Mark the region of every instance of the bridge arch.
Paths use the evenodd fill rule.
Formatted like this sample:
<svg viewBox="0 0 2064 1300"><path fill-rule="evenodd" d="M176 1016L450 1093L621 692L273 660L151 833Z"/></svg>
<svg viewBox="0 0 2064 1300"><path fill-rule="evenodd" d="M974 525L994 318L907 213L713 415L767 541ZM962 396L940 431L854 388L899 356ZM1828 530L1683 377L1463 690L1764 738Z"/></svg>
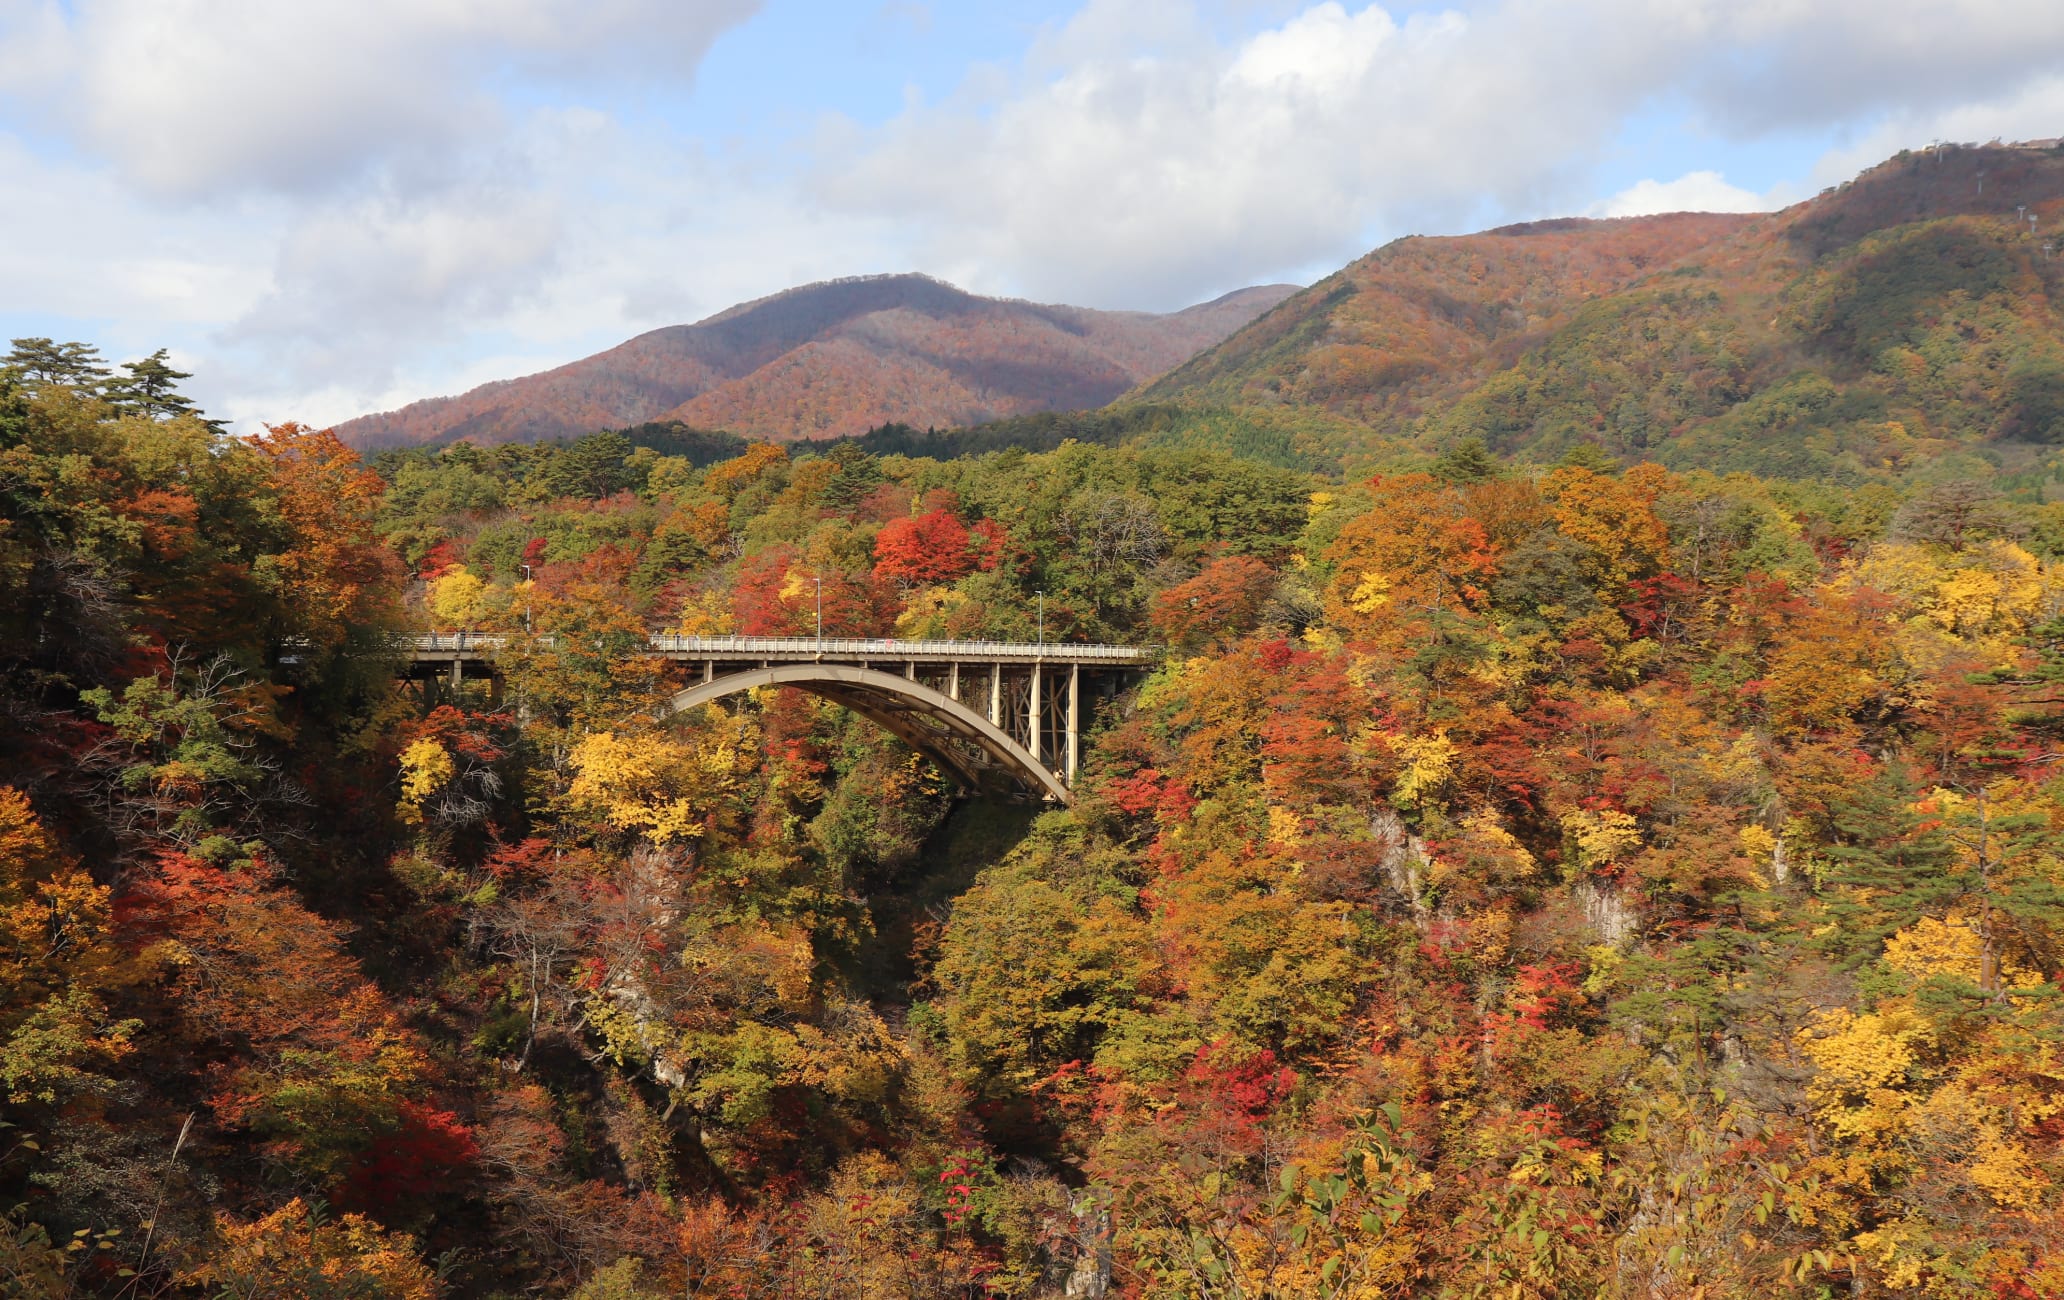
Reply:
<svg viewBox="0 0 2064 1300"><path fill-rule="evenodd" d="M661 708L662 716L684 711L741 692L765 686L792 686L839 704L871 720L937 762L964 788L994 787L1000 775L1033 792L1071 806L1074 798L1062 778L986 717L949 696L916 681L864 667L814 662L775 665L732 672L678 692Z"/></svg>

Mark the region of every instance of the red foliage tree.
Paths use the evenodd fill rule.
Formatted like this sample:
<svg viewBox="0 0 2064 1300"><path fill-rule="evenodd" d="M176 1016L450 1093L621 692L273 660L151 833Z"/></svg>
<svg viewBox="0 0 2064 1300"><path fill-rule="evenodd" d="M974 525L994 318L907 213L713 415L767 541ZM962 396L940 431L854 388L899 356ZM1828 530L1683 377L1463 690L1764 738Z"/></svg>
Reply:
<svg viewBox="0 0 2064 1300"><path fill-rule="evenodd" d="M1268 565L1250 556L1230 556L1213 561L1195 576L1164 591L1156 598L1152 617L1156 629L1172 644L1193 646L1242 634L1255 628L1275 587L1276 575Z"/></svg>
<svg viewBox="0 0 2064 1300"><path fill-rule="evenodd" d="M1250 1156L1262 1149L1265 1126L1281 1105L1293 1094L1300 1079L1296 1071L1281 1065L1272 1049L1243 1050L1240 1045L1221 1039L1198 1049L1176 1088L1175 1104L1164 1118L1168 1137L1180 1148L1219 1159Z"/></svg>
<svg viewBox="0 0 2064 1300"><path fill-rule="evenodd" d="M986 572L995 570L1006 560L1011 550L1010 539L1003 526L993 519L981 519L970 526L970 545L976 568Z"/></svg>
<svg viewBox="0 0 2064 1300"><path fill-rule="evenodd" d="M732 603L740 634L770 636L809 636L815 631L820 586L825 635L880 636L892 625L899 605L894 585L877 575L828 567L818 573L789 546L779 544L743 561L733 590Z"/></svg>
<svg viewBox="0 0 2064 1300"><path fill-rule="evenodd" d="M475 1159L479 1151L472 1129L451 1112L425 1103L405 1100L397 1104L394 1130L374 1135L349 1166L338 1198L343 1207L385 1216L448 1189L456 1174Z"/></svg>
<svg viewBox="0 0 2064 1300"><path fill-rule="evenodd" d="M303 624L302 631L319 643L341 642L347 628L363 624L393 603L399 561L379 543L373 520L385 485L333 432L290 423L272 427L250 444L267 465L272 511L278 522L282 549L268 561L282 583L289 607Z"/></svg>
<svg viewBox="0 0 2064 1300"><path fill-rule="evenodd" d="M973 569L977 557L971 552L969 528L954 514L941 508L919 516L894 519L883 527L875 540L875 575L911 586L933 586L953 582Z"/></svg>

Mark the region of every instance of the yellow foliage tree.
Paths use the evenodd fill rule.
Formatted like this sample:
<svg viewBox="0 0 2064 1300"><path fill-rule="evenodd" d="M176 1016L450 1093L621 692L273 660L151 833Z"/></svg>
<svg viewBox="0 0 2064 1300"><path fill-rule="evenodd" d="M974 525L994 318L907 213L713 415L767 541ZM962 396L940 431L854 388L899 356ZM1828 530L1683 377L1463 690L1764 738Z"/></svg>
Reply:
<svg viewBox="0 0 2064 1300"><path fill-rule="evenodd" d="M1643 843L1636 819L1623 811L1578 809L1562 815L1561 821L1566 839L1573 849L1572 860L1584 868L1594 870L1610 865L1639 850Z"/></svg>
<svg viewBox="0 0 2064 1300"><path fill-rule="evenodd" d="M704 475L703 484L705 490L728 501L774 466L786 462L789 456L784 448L776 444L760 443L751 446L740 456L710 466Z"/></svg>
<svg viewBox="0 0 2064 1300"><path fill-rule="evenodd" d="M456 566L429 584L427 604L435 624L440 630L469 630L486 622L496 611L490 586L463 566Z"/></svg>
<svg viewBox="0 0 2064 1300"><path fill-rule="evenodd" d="M722 801L734 794L753 764L757 745L749 722L726 718L719 727L688 742L662 732L629 733L599 732L579 742L569 758L575 774L567 793L572 803L596 812L612 826L641 834L659 846L701 837L706 816Z"/></svg>
<svg viewBox="0 0 2064 1300"><path fill-rule="evenodd" d="M1653 509L1670 478L1661 466L1644 462L1616 478L1575 466L1566 466L1551 472L1543 486L1553 499L1556 525L1565 536L1591 546L1602 558L1606 570L1601 576L1618 583L1669 567L1669 530Z"/></svg>
<svg viewBox="0 0 2064 1300"><path fill-rule="evenodd" d="M443 1292L433 1272L420 1259L411 1240L358 1215L348 1214L333 1222L297 1198L271 1214L247 1225L219 1215L216 1221L219 1245L185 1270L183 1280L241 1300L434 1300Z"/></svg>
<svg viewBox="0 0 2064 1300"><path fill-rule="evenodd" d="M1409 644L1446 625L1445 621L1479 612L1488 601L1488 588L1496 569L1497 552L1480 522L1468 514L1461 494L1420 473L1380 481L1374 486L1375 508L1345 523L1327 556L1337 571L1326 600L1330 618L1349 632L1383 643Z"/></svg>
<svg viewBox="0 0 2064 1300"><path fill-rule="evenodd" d="M673 630L674 634L684 636L726 636L736 630L736 619L723 592L717 588L689 594L684 600Z"/></svg>
<svg viewBox="0 0 2064 1300"><path fill-rule="evenodd" d="M914 590L905 597L903 610L895 623L895 633L899 638L918 639L947 637L951 635L950 621L955 613L966 608L973 603L970 597L956 588L939 586Z"/></svg>
<svg viewBox="0 0 2064 1300"><path fill-rule="evenodd" d="M1968 646L1992 661L2007 662L2016 654L2015 644L2030 628L2064 609L2064 571L2053 564L2046 569L2034 555L2011 541L1997 538L1962 550L1911 542L1887 541L1876 544L1859 560L1849 565L1840 581L1849 587L1883 593L1897 601L1898 645L1906 658L1929 669Z"/></svg>
<svg viewBox="0 0 2064 1300"><path fill-rule="evenodd" d="M1400 761L1400 766L1391 800L1399 807L1408 809L1422 806L1448 782L1453 774L1457 750L1444 731L1425 736L1405 736L1394 739L1391 746Z"/></svg>
<svg viewBox="0 0 2064 1300"><path fill-rule="evenodd" d="M1838 1140L1868 1147L1883 1147L1903 1132L1912 1098L1906 1090L1909 1071L1916 1065L1926 1029L1904 1004L1888 1004L1878 1012L1858 1015L1843 1007L1821 1012L1801 1034L1800 1045L1817 1070L1805 1089L1819 1119Z"/></svg>
<svg viewBox="0 0 2064 1300"><path fill-rule="evenodd" d="M129 977L122 953L111 938L110 893L60 854L21 792L0 786L0 1097L20 1104L34 1099L45 1103L106 1086L108 1081L91 1067L125 1056L140 1022L111 1020L102 997Z"/></svg>
<svg viewBox="0 0 2064 1300"><path fill-rule="evenodd" d="M429 797L453 778L456 768L452 755L436 740L425 737L415 741L406 748L399 757L402 797L398 803L398 811L403 823L418 825L423 821L422 805Z"/></svg>
<svg viewBox="0 0 2064 1300"><path fill-rule="evenodd" d="M1792 734L1841 725L1880 699L1903 674L1903 666L1882 622L1861 603L1834 589L1821 589L1816 603L1787 625L1770 652L1760 691L1774 725L1781 733Z"/></svg>
<svg viewBox="0 0 2064 1300"><path fill-rule="evenodd" d="M1946 975L1979 986L1985 980L1983 939L1977 929L1959 919L1941 920L1925 917L1887 939L1883 957L1887 965L1914 979L1923 980L1936 975ZM2009 989L2031 989L2044 983L2041 975L2010 960L2002 961L2000 976L2002 984Z"/></svg>

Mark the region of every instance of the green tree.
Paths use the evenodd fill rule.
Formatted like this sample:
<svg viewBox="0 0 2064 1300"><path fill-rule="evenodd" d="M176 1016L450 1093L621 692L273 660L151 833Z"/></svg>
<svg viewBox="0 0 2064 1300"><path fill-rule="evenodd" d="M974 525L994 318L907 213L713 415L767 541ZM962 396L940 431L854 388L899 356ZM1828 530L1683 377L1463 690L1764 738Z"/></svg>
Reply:
<svg viewBox="0 0 2064 1300"><path fill-rule="evenodd" d="M556 450L532 476L547 497L587 499L604 499L636 485L636 479L628 465L634 448L621 433L606 431L588 435Z"/></svg>
<svg viewBox="0 0 2064 1300"><path fill-rule="evenodd" d="M823 490L821 500L826 507L838 511L849 511L884 481L879 459L863 450L858 443L842 442L832 447L825 455L837 468Z"/></svg>
<svg viewBox="0 0 2064 1300"><path fill-rule="evenodd" d="M45 337L12 338L12 349L0 362L0 376L18 379L33 389L66 388L92 394L100 392L110 373L103 363L97 347L77 342L57 343Z"/></svg>
<svg viewBox="0 0 2064 1300"><path fill-rule="evenodd" d="M109 381L105 386L106 394L121 412L156 420L168 419L183 415L200 415L196 403L176 390L178 383L192 377L190 373L177 370L169 364L167 349L161 348L139 361L122 363L123 375ZM220 421L203 421L214 427L221 428Z"/></svg>
<svg viewBox="0 0 2064 1300"><path fill-rule="evenodd" d="M1440 454L1430 469L1434 477L1448 484L1462 486L1499 477L1503 472L1500 464L1490 452L1481 437L1469 436Z"/></svg>

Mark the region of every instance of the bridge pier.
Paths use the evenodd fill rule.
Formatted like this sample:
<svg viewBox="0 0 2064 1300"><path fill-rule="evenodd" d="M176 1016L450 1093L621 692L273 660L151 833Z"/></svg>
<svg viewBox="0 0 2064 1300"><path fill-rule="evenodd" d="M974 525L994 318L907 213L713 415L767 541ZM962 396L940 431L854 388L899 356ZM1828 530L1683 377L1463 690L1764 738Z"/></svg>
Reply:
<svg viewBox="0 0 2064 1300"><path fill-rule="evenodd" d="M1035 761L1045 763L1046 757L1043 751L1042 680L1041 664L1036 660L1032 665L1027 710L1028 749Z"/></svg>
<svg viewBox="0 0 2064 1300"><path fill-rule="evenodd" d="M1077 772L1079 756L1079 707L1080 663L1070 665L1068 686L1064 778L1072 788Z"/></svg>

